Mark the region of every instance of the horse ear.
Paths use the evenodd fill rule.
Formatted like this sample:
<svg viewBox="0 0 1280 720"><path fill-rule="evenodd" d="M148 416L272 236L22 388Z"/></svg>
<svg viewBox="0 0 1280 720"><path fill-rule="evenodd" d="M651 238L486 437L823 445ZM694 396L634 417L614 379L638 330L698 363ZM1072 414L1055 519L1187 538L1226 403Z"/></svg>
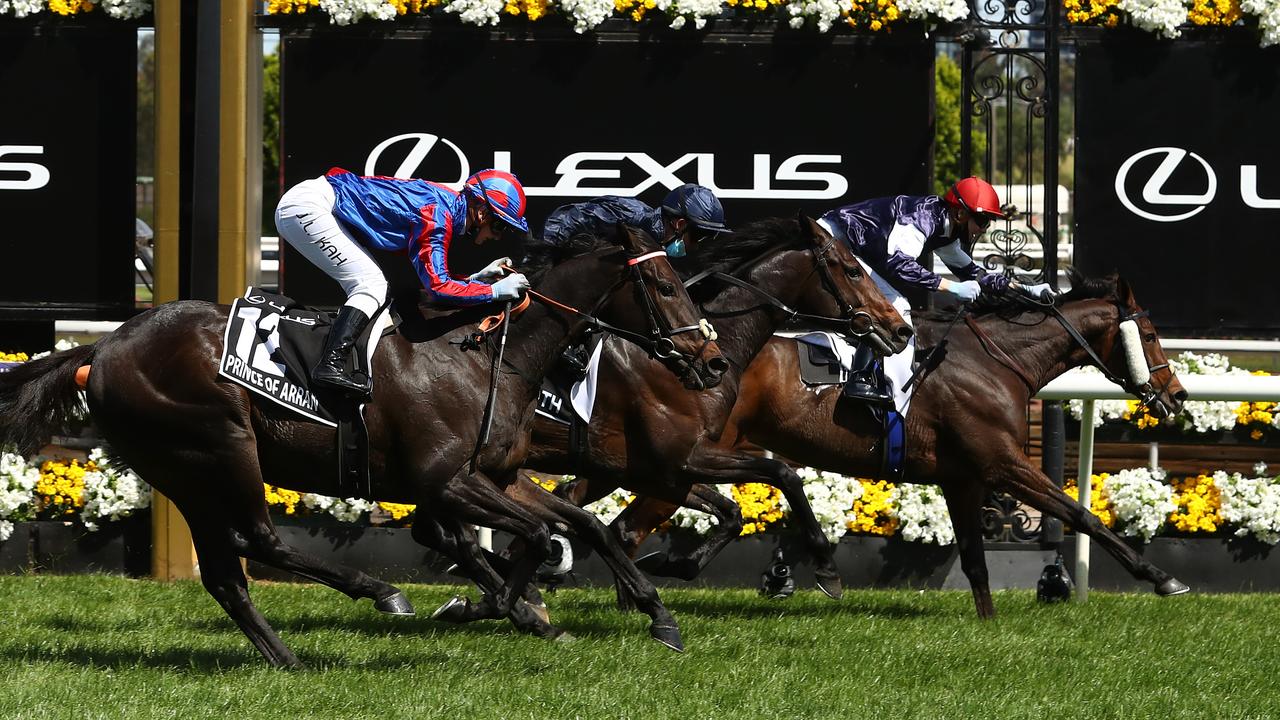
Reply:
<svg viewBox="0 0 1280 720"><path fill-rule="evenodd" d="M797 218L800 224L802 233L813 239L823 240L829 235L826 231L815 219L800 211Z"/></svg>
<svg viewBox="0 0 1280 720"><path fill-rule="evenodd" d="M1133 295L1131 287L1124 278L1117 275L1116 280L1116 291L1117 297L1121 304L1127 307L1133 303Z"/></svg>
<svg viewBox="0 0 1280 720"><path fill-rule="evenodd" d="M621 243L631 254L636 255L641 253L643 239L640 233L634 228L621 221L618 221L615 228L617 237Z"/></svg>

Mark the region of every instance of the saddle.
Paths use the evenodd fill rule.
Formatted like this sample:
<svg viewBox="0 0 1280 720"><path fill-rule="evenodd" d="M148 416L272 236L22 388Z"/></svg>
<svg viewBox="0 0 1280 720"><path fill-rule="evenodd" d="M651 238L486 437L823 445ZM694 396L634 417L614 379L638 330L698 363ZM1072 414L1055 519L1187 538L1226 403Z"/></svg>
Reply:
<svg viewBox="0 0 1280 720"><path fill-rule="evenodd" d="M363 416L364 402L323 387L311 387L310 370L320 359L325 339L333 320L333 314L304 307L288 297L251 287L232 306L224 336L223 351L219 364L219 376L271 401L275 405L317 423L337 428L337 447L339 462L339 487L346 496L370 496L368 435ZM390 317L384 308L358 339L353 355L358 369L368 372L377 340L389 333Z"/></svg>

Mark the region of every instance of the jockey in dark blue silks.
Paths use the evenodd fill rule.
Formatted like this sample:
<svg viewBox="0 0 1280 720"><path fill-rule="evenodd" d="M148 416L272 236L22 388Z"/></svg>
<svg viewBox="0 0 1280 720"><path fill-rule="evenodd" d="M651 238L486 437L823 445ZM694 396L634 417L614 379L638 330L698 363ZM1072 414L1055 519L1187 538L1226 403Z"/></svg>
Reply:
<svg viewBox="0 0 1280 720"><path fill-rule="evenodd" d="M660 209L653 208L638 200L614 196L604 196L584 202L561 206L552 212L544 224L542 239L553 246L577 234L603 235L612 233L618 222L646 231L661 243L671 257L682 257L700 241L730 230L726 227L723 206L710 189L696 184L685 184L671 191L664 200Z"/></svg>
<svg viewBox="0 0 1280 720"><path fill-rule="evenodd" d="M326 175L299 183L283 195L275 211L277 231L292 247L340 284L347 296L331 328L319 363L311 373L315 384L357 394L369 393L369 383L357 381L347 369L355 342L386 299L387 281L366 247L406 254L429 294L440 303L462 305L517 299L530 283L519 273L503 277L502 265L511 263L510 258L500 258L467 279L452 278L446 265L450 244L455 238L469 238L479 245L500 235L508 226L527 233L525 192L515 176L505 171L485 170L468 177L460 192L426 180L359 176L336 167Z"/></svg>
<svg viewBox="0 0 1280 720"><path fill-rule="evenodd" d="M897 196L874 199L834 209L823 215L819 222L836 237L846 239L855 254L867 264L878 287L911 325L911 305L901 292L912 288L946 293L963 302L975 301L982 292L1002 294L1011 282L1007 275L986 273L965 251L965 245L975 243L994 218L1004 218L996 191L990 184L974 176L959 181L943 196ZM914 338L903 351L884 360L884 373L893 385L893 401L899 413L905 416L911 395L904 387L911 376L915 349ZM960 281L948 281L922 265L918 259L927 252L935 253ZM891 400L865 381L855 383L849 394L880 402ZM1036 296L1049 285L1034 285L1022 288Z"/></svg>

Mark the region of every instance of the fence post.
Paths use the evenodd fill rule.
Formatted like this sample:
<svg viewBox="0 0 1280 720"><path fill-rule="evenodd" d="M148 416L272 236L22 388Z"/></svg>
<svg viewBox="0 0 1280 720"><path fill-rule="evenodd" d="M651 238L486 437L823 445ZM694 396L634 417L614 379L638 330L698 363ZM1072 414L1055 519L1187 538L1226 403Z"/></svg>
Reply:
<svg viewBox="0 0 1280 720"><path fill-rule="evenodd" d="M1079 501L1086 513L1091 512L1091 498L1092 492L1091 481L1093 460L1095 403L1092 399L1083 400L1079 448L1079 467L1077 477ZM1076 599L1079 603L1088 600L1089 553L1090 549L1089 536L1075 527L1077 555L1075 571Z"/></svg>

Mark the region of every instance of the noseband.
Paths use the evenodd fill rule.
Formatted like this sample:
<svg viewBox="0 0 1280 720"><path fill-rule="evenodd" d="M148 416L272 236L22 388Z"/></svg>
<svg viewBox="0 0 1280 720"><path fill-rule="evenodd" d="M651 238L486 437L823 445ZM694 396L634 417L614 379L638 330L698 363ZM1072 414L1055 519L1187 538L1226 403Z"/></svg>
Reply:
<svg viewBox="0 0 1280 720"><path fill-rule="evenodd" d="M1094 364L1102 373L1104 377L1138 399L1141 407L1149 407L1153 402L1157 402L1160 394L1168 391L1169 381L1158 387L1153 385L1154 372L1170 368L1167 362L1149 368L1149 380L1139 385L1130 378L1121 378L1109 370L1106 364L1083 336L1053 304L1045 304L1028 299L1032 303L1043 308L1056 319L1076 342L1088 355ZM1149 313L1146 309L1135 313L1129 313L1117 303L1118 316L1117 327L1122 323L1144 317L1149 317ZM1143 356L1145 362L1146 356L1144 351Z"/></svg>

